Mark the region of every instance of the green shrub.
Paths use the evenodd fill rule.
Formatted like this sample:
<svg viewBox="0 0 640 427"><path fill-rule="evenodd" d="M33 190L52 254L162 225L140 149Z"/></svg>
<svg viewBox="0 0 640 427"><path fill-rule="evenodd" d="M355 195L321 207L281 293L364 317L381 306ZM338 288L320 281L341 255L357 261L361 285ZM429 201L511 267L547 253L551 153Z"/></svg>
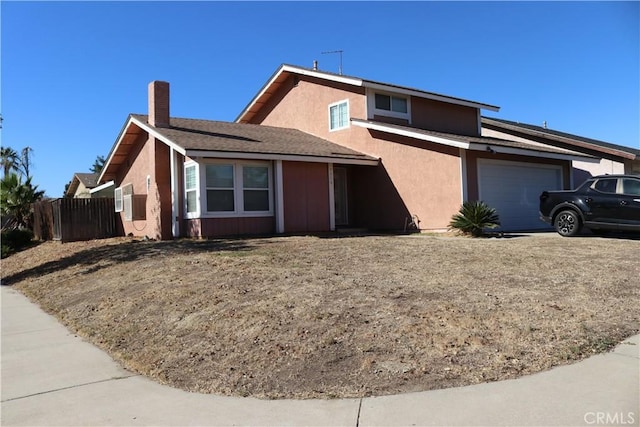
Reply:
<svg viewBox="0 0 640 427"><path fill-rule="evenodd" d="M2 254L2 258L4 258L12 253L30 245L33 238L33 231L26 229L12 229L10 230L2 231L0 238L2 242L1 246Z"/></svg>
<svg viewBox="0 0 640 427"><path fill-rule="evenodd" d="M485 203L481 201L468 201L463 204L458 213L453 216L448 228L458 230L476 237L482 236L484 228L494 228L500 225L499 217L495 209L490 207Z"/></svg>

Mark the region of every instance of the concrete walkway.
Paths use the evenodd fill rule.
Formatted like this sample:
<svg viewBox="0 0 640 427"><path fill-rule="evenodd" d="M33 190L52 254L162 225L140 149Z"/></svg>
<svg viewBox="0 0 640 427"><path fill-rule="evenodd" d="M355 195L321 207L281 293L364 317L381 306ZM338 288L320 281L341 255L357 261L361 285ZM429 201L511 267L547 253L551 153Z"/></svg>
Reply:
<svg viewBox="0 0 640 427"><path fill-rule="evenodd" d="M481 426L518 425L640 425L640 376L639 335L627 340L610 353L596 356L576 364L515 380L442 390L383 397L339 400L280 400L270 401L189 393L158 384L123 369L102 351L72 334L52 317L43 312L17 291L3 285L1 289L2 348L1 353L1 425L48 425L83 426L106 425L142 426L227 425L314 425L366 426L453 425Z"/></svg>

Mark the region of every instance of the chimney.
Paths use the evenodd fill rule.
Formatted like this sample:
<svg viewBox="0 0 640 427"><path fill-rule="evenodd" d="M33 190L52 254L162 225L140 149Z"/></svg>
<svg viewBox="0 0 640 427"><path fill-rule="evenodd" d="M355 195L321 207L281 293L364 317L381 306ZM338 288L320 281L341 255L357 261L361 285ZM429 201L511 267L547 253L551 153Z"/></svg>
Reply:
<svg viewBox="0 0 640 427"><path fill-rule="evenodd" d="M151 126L165 128L170 127L170 111L169 106L170 102L169 91L169 83L162 81L152 81L148 87L148 121Z"/></svg>
<svg viewBox="0 0 640 427"><path fill-rule="evenodd" d="M319 61L315 60L313 62L313 70L315 70L313 71L318 70L318 62Z"/></svg>

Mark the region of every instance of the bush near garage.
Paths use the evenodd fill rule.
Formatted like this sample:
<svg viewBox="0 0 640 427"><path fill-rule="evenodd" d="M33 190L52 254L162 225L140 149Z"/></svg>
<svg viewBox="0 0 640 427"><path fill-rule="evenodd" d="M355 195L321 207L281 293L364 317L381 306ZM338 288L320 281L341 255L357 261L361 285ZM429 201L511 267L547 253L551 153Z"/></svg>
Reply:
<svg viewBox="0 0 640 427"><path fill-rule="evenodd" d="M479 237L483 235L486 228L494 228L500 225L499 216L494 208L492 208L482 201L468 201L463 203L458 213L453 216L449 226L450 229L457 230L475 237Z"/></svg>

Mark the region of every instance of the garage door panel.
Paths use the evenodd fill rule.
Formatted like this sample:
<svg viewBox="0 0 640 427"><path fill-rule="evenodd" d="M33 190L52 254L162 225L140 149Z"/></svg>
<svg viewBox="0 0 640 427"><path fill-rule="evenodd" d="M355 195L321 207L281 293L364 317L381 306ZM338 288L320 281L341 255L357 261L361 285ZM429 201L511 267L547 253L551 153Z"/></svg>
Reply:
<svg viewBox="0 0 640 427"><path fill-rule="evenodd" d="M562 189L562 174L560 166L554 166L502 161L488 161L478 160L478 178L480 199L497 210L501 221L500 231L509 231L545 229L549 226L539 219L539 195L543 190Z"/></svg>

